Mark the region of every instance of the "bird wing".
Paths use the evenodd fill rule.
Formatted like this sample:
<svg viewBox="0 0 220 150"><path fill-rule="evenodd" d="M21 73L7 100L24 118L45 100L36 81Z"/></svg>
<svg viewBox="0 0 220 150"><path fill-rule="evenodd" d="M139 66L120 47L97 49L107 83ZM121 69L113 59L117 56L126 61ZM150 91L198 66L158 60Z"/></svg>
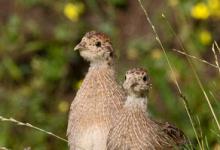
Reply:
<svg viewBox="0 0 220 150"><path fill-rule="evenodd" d="M155 121L154 122L159 125L166 134L173 139L173 140L176 144L176 145L180 146L181 145L185 145L187 143L187 139L183 131L178 128L175 126L167 122L163 123Z"/></svg>
<svg viewBox="0 0 220 150"><path fill-rule="evenodd" d="M128 150L133 149L137 150L158 149L170 149L172 148L174 144L171 138L162 131L160 126L153 121L149 118L142 112L134 112L122 111L120 116L111 129L108 136L107 143L107 149L110 150Z"/></svg>

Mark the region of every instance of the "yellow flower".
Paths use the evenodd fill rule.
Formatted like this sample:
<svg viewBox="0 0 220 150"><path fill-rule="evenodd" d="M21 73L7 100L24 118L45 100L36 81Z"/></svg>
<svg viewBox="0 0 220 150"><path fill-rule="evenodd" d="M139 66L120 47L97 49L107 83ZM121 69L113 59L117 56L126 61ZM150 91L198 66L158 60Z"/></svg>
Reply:
<svg viewBox="0 0 220 150"><path fill-rule="evenodd" d="M201 30L203 31L200 31L199 35L199 39L202 44L206 45L210 44L212 40L212 36L210 32L206 30Z"/></svg>
<svg viewBox="0 0 220 150"><path fill-rule="evenodd" d="M76 21L74 22L78 21L79 18L82 13L83 13L84 9L84 5L85 4L81 3L77 2L79 3L67 3L64 7L64 15L69 19L72 21Z"/></svg>
<svg viewBox="0 0 220 150"><path fill-rule="evenodd" d="M151 56L152 58L157 60L161 58L162 56L161 50L159 49L154 49L151 54Z"/></svg>
<svg viewBox="0 0 220 150"><path fill-rule="evenodd" d="M208 4L210 11L211 15L214 16L220 17L220 1L218 0L208 0Z"/></svg>
<svg viewBox="0 0 220 150"><path fill-rule="evenodd" d="M218 9L220 6L220 1L218 0L208 0L208 5L210 9Z"/></svg>
<svg viewBox="0 0 220 150"><path fill-rule="evenodd" d="M61 101L58 105L58 109L59 111L64 113L68 111L69 107L69 103L63 100L64 101Z"/></svg>
<svg viewBox="0 0 220 150"><path fill-rule="evenodd" d="M191 12L192 17L196 19L203 19L203 20L207 19L210 15L210 13L208 7L205 3L201 2L199 3L196 4L196 5L192 7Z"/></svg>

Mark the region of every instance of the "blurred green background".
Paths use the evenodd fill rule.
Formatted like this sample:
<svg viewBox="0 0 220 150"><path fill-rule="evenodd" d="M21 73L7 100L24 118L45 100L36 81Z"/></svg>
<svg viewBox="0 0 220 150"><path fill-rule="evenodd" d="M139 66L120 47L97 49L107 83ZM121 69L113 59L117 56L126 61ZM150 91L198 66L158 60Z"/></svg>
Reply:
<svg viewBox="0 0 220 150"><path fill-rule="evenodd" d="M183 104L180 98L168 65L160 46L157 42L151 28L146 19L137 0L89 0L79 1L29 0L0 0L0 116L8 118L12 117L23 122L27 122L66 138L66 133L68 114L68 110L78 88L88 69L88 63L81 58L78 53L73 51L73 47L77 44L85 33L91 30L106 32L111 38L118 57L116 64L119 82L123 83L123 75L127 69L136 66L146 67L151 77L153 88L149 96L149 107L151 115L161 121L169 121L183 130L191 141L195 149L199 149L193 130ZM217 127L201 89L200 89L190 66L182 55L171 49L182 49L177 37L181 38L188 53L216 65L212 49L213 40L220 44L220 0L144 0L143 3L160 37L171 63L175 67L174 74L178 81L184 94L187 98L199 135L199 139L204 145L205 149L220 150L220 132ZM19 126L8 122L0 121L0 147L18 150L30 147L35 150L55 150L68 149L67 143L48 135L30 128ZM219 120L220 112L220 81L218 69L193 59L197 72L204 85L214 110ZM217 57L219 57L219 50L215 48ZM166 16L166 20L162 16L162 12ZM176 32L177 36L174 35L172 29Z"/></svg>

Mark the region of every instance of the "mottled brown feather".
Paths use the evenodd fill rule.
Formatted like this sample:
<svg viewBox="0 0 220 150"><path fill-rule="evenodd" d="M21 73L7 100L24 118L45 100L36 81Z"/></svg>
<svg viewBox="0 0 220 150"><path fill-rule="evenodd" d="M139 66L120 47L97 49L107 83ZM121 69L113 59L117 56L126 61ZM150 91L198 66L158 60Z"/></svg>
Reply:
<svg viewBox="0 0 220 150"><path fill-rule="evenodd" d="M131 110L126 108L122 110L121 114L118 119L115 123L114 127L110 130L109 135L107 142L107 149L110 150L161 150L172 149L173 146L174 148L174 144L171 138L165 134L157 124L152 120L148 117L146 116L145 112L140 110L141 109L135 109Z"/></svg>
<svg viewBox="0 0 220 150"><path fill-rule="evenodd" d="M176 144L176 145L181 146L187 144L187 139L183 131L178 128L175 126L167 122L164 123L155 121L155 123L156 123L161 127L163 131L173 139Z"/></svg>

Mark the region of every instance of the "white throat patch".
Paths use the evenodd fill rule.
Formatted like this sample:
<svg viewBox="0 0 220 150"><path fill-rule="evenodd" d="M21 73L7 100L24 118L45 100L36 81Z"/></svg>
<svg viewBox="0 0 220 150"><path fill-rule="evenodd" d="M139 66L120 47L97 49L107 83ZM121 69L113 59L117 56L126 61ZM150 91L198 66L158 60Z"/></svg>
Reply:
<svg viewBox="0 0 220 150"><path fill-rule="evenodd" d="M138 98L133 96L128 96L125 103L124 107L129 108L133 108L131 109L136 108L137 108L141 109L145 111L147 111L147 97Z"/></svg>

